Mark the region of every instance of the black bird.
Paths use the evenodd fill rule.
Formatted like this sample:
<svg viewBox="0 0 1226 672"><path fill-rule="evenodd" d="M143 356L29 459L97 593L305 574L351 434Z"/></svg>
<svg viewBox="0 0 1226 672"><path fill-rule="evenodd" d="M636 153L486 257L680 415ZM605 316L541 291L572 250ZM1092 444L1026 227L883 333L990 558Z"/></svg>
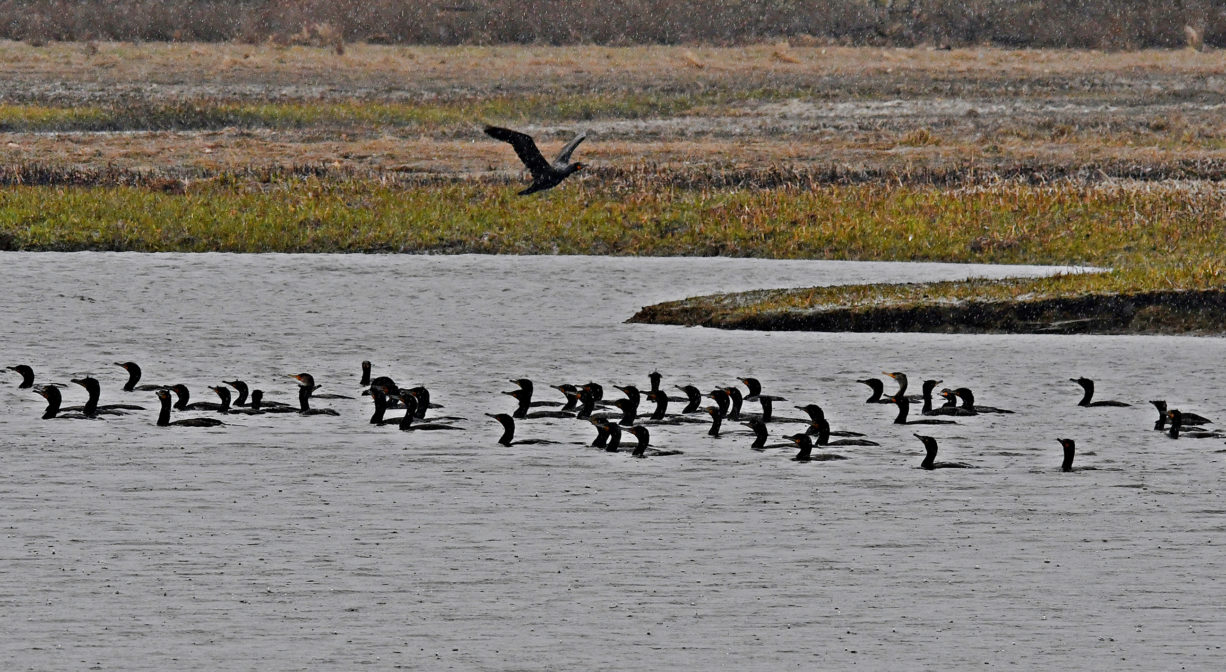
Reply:
<svg viewBox="0 0 1226 672"><path fill-rule="evenodd" d="M418 396L411 390L400 390L399 395L400 399L406 410L405 414L400 420L398 428L403 431L459 430L463 430L464 428L442 423L431 423L413 424L419 417L417 407L421 402Z"/></svg>
<svg viewBox="0 0 1226 672"><path fill-rule="evenodd" d="M18 389L28 389L33 387L34 381L34 372L30 366L21 364L5 367L16 372L22 376L22 381L18 384Z"/></svg>
<svg viewBox="0 0 1226 672"><path fill-rule="evenodd" d="M142 371L139 365L134 362L115 362L115 364L125 369L129 373L129 378L122 388L123 391L153 391L167 387L163 385L154 385L150 384L138 385L142 375Z"/></svg>
<svg viewBox="0 0 1226 672"><path fill-rule="evenodd" d="M557 410L529 411L531 402L532 390L522 388L514 390L506 391L503 393L517 400L517 406L512 415L515 419L538 418L564 418L575 417L575 415L569 411Z"/></svg>
<svg viewBox="0 0 1226 672"><path fill-rule="evenodd" d="M966 416L978 414L958 407L958 398L954 391L947 388L941 390L940 395L945 401L940 407L932 408L926 399L924 408L922 415L959 415Z"/></svg>
<svg viewBox="0 0 1226 672"><path fill-rule="evenodd" d="M648 422L652 424L669 424L700 423L705 421L698 417L675 415L669 416L667 412L668 404L671 398L662 390L654 390L647 393L646 398L655 403L655 408L649 416L644 422Z"/></svg>
<svg viewBox="0 0 1226 672"><path fill-rule="evenodd" d="M339 412L334 409L326 408L320 408L314 409L310 408L309 401L315 389L318 389L319 385L300 385L299 390L299 407L297 412L301 415L323 415L338 416Z"/></svg>
<svg viewBox="0 0 1226 672"><path fill-rule="evenodd" d="M906 396L911 402L922 401L922 395L906 395L908 384L908 378L906 374L901 372L882 372L886 375L896 380L899 387L893 396L897 397L902 396Z"/></svg>
<svg viewBox="0 0 1226 672"><path fill-rule="evenodd" d="M958 409L971 411L971 414L1013 414L1015 411L989 406L982 406L976 404L973 392L969 388L961 387L952 391L958 398L962 400L962 404Z"/></svg>
<svg viewBox="0 0 1226 672"><path fill-rule="evenodd" d="M82 411L82 407L62 407L62 395L58 387L48 385L46 386L37 386L33 388L36 393L42 396L47 400L48 404L41 419L93 419L93 416L86 416Z"/></svg>
<svg viewBox="0 0 1226 672"><path fill-rule="evenodd" d="M892 424L908 425L925 424L925 425L946 424L956 424L957 421L933 418L926 418L915 420L908 420L910 401L906 396L896 396L890 398L898 406L898 413Z"/></svg>
<svg viewBox="0 0 1226 672"><path fill-rule="evenodd" d="M1132 405L1124 402L1111 400L1103 401L1092 401L1094 393L1094 381L1084 377L1078 378L1070 378L1069 380L1078 384L1083 388L1084 393L1082 398L1077 405L1087 407L1127 407Z"/></svg>
<svg viewBox="0 0 1226 672"><path fill-rule="evenodd" d="M509 381L519 386L520 389L523 390L528 400L528 407L547 406L559 406L559 403L552 401L533 401L532 398L534 391L534 384L532 380L525 378L511 379Z"/></svg>
<svg viewBox="0 0 1226 672"><path fill-rule="evenodd" d="M597 438L592 442L591 446L603 448L607 452L618 452L622 435L621 427L606 417L601 416L588 419L596 428L598 432Z"/></svg>
<svg viewBox="0 0 1226 672"><path fill-rule="evenodd" d="M225 424L215 418L190 418L173 421L169 421L171 410L170 391L166 389L158 389L156 394L160 402L160 409L158 418L156 424L161 427L170 426L205 427L213 427Z"/></svg>
<svg viewBox="0 0 1226 672"><path fill-rule="evenodd" d="M578 162L570 163L571 154L585 138L587 134L580 134L573 139L561 150L552 163L548 162L537 147L532 137L523 133L504 128L486 125L484 132L492 138L511 144L517 155L532 175L533 181L531 185L517 194L526 195L554 187L575 172L584 168L584 164Z"/></svg>
<svg viewBox="0 0 1226 672"><path fill-rule="evenodd" d="M720 437L720 430L724 414L716 406L707 406L703 410L708 413L712 419L712 423L707 433L709 436L716 437Z"/></svg>
<svg viewBox="0 0 1226 672"><path fill-rule="evenodd" d="M934 437L914 434L923 444L927 454L919 467L928 470L946 468L974 468L973 465L959 462L936 462L935 460L938 450L937 440Z"/></svg>
<svg viewBox="0 0 1226 672"><path fill-rule="evenodd" d="M701 411L701 406L702 394L697 387L689 384L684 386L674 386L678 389L681 390L686 394L687 402L686 406L682 409L681 414L687 414L696 413Z"/></svg>
<svg viewBox="0 0 1226 672"><path fill-rule="evenodd" d="M263 413L298 413L299 409L277 402L264 402L263 397L263 391L257 388L250 391L250 398L249 409Z"/></svg>
<svg viewBox="0 0 1226 672"><path fill-rule="evenodd" d="M1071 472L1075 470L1072 465L1075 457L1075 440L1067 438L1059 438L1058 441L1061 445L1063 449L1063 459L1061 467L1062 472ZM1075 471L1092 470L1096 470L1096 467L1091 466L1089 467L1079 467Z"/></svg>
<svg viewBox="0 0 1226 672"><path fill-rule="evenodd" d="M234 380L232 381L221 381L237 390L238 396L233 401L233 406L238 407L242 407L255 406L255 392L250 390L246 382L242 380ZM288 404L281 402L263 399L262 392L260 393L260 409L267 411L273 407L291 408ZM248 398L250 393L251 398L249 402Z"/></svg>
<svg viewBox="0 0 1226 672"><path fill-rule="evenodd" d="M123 415L128 410L144 410L143 406L131 404L115 404L99 405L100 385L96 379L87 376L79 379L71 379L72 383L80 385L87 391L88 397L87 401L82 408L82 412L89 417L93 417L99 414Z"/></svg>
<svg viewBox="0 0 1226 672"><path fill-rule="evenodd" d="M1167 415L1168 409L1166 400L1152 400L1148 402L1155 406L1159 414L1158 419L1154 426L1155 430L1162 431L1166 429ZM1182 412L1182 421L1185 426L1185 430L1189 426L1194 425L1213 424L1211 420L1197 414L1189 412Z"/></svg>
<svg viewBox="0 0 1226 672"><path fill-rule="evenodd" d="M176 384L167 388L176 395L176 401L174 405L175 410L205 410L216 411L220 409L221 404L216 402L190 402L190 392L185 384Z"/></svg>
<svg viewBox="0 0 1226 672"><path fill-rule="evenodd" d="M257 408L245 407L240 408L231 406L232 396L228 387L221 386L209 386L218 395L220 402L217 412L223 414L254 415L262 414L264 411Z"/></svg>
<svg viewBox="0 0 1226 672"><path fill-rule="evenodd" d="M535 445L556 444L557 442L546 439L538 439L540 438L514 440L515 428L515 420L507 413L491 414L487 413L486 415L498 421L503 426L503 432L501 436L498 440L499 444L509 447L513 445Z"/></svg>
<svg viewBox="0 0 1226 672"><path fill-rule="evenodd" d="M631 455L636 458L645 458L649 456L655 457L684 454L681 450L660 450L649 447L650 433L646 427L640 425L631 427L627 430L636 437L637 443Z"/></svg>
<svg viewBox="0 0 1226 672"><path fill-rule="evenodd" d="M768 436L767 424L759 419L751 419L742 423L751 429L755 437L750 446L752 450L761 451L772 448L791 447L794 443L785 443L767 444Z"/></svg>
<svg viewBox="0 0 1226 672"><path fill-rule="evenodd" d="M321 388L321 385L316 385L312 374L306 373L290 375L298 381L300 386L309 387L313 390ZM332 393L320 394L313 396L318 399L352 399L352 396Z"/></svg>
<svg viewBox="0 0 1226 672"><path fill-rule="evenodd" d="M805 412L809 417L809 421L802 421L811 426L806 433L813 434L817 434L817 429L814 424L825 419L824 411L818 404L808 404L804 406L797 406L795 407ZM858 437L865 435L859 432L847 430L830 430L829 434L833 436L851 436Z"/></svg>
<svg viewBox="0 0 1226 672"><path fill-rule="evenodd" d="M831 433L829 424L824 415L812 423L816 431L816 438L813 442L819 446L837 445L844 446L879 446L880 444L874 441L863 438L847 438L832 440L830 438ZM806 434L815 434L812 432L806 432Z"/></svg>
<svg viewBox="0 0 1226 672"><path fill-rule="evenodd" d="M1170 420L1170 427L1168 431L1169 438L1178 439L1181 435L1188 438L1222 438L1226 436L1218 431L1208 431L1195 429L1183 430L1183 414L1178 409L1173 409L1167 412Z"/></svg>
<svg viewBox="0 0 1226 672"><path fill-rule="evenodd" d="M791 459L794 461L817 461L840 460L847 459L846 457L838 454L821 452L816 455L812 455L813 443L811 438L808 434L800 433L784 437L795 443L799 448L798 454Z"/></svg>
<svg viewBox="0 0 1226 672"><path fill-rule="evenodd" d="M371 384L372 363L368 360L363 360L361 363L361 375L359 385L363 387L369 387Z"/></svg>
<svg viewBox="0 0 1226 672"><path fill-rule="evenodd" d="M868 378L855 381L867 385L871 390L871 396L864 403L892 403L889 397L883 397L884 389L884 384L880 379L874 378Z"/></svg>

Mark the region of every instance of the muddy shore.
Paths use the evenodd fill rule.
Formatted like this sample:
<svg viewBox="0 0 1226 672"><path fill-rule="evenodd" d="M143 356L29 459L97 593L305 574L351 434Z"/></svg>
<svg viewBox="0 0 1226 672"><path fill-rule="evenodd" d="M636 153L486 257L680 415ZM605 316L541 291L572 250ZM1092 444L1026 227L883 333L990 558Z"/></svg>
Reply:
<svg viewBox="0 0 1226 672"><path fill-rule="evenodd" d="M988 334L1226 334L1226 292L1219 290L1183 290L1142 292L1127 294L1091 294L1082 296L1009 301L972 301L917 303L905 305L865 305L785 310L753 310L752 305L791 290L766 290L743 293L704 296L646 306L627 322L770 331L887 332L971 333Z"/></svg>

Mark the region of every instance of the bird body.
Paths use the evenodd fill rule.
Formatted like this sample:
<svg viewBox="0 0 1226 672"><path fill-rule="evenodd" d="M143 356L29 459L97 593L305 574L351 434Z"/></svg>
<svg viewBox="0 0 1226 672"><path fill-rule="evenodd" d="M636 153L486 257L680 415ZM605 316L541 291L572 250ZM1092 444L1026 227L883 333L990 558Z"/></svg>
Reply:
<svg viewBox="0 0 1226 672"><path fill-rule="evenodd" d="M559 153L552 162L547 161L537 147L532 137L524 133L505 128L487 125L484 129L485 133L493 138L510 144L533 178L532 184L518 193L520 196L550 189L556 186L572 174L584 168L584 164L570 161L571 154L586 137L586 134L580 134L570 141Z"/></svg>

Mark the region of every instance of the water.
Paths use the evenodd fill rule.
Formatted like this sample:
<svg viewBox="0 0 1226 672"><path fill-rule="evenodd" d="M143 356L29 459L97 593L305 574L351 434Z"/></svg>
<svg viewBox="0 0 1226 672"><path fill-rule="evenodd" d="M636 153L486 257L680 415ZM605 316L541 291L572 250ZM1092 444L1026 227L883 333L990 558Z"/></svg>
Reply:
<svg viewBox="0 0 1226 672"><path fill-rule="evenodd" d="M3 364L30 363L44 383L92 373L103 383L103 402L154 402L151 393L122 394L122 360L141 362L147 382L185 382L201 400L223 379L241 377L279 399L293 398L292 372L311 371L326 392L355 393L362 358L403 385L424 384L469 431L409 434L366 424L367 402L318 399L340 417L237 416L223 429L155 428L152 411L101 421L41 421L42 398L16 388L17 375L6 370L0 395L4 459L0 474L0 603L7 669L438 669L715 668L935 668L1014 664L1033 669L1211 669L1223 666L1221 553L1226 507L1220 494L1225 444L1218 440L1170 440L1152 430L1151 397L1222 420L1226 411L1217 389L1224 343L1216 338L757 333L622 324L642 304L721 290L1034 273L1041 269L912 264L685 259L4 253ZM699 425L653 428L653 446L685 450L682 456L639 461L581 446L595 435L586 422L521 421L519 437L551 437L564 445L502 448L487 412L512 410L508 378L533 377L541 399L559 382L647 385L646 373L659 369L667 385L693 383L705 390L750 375L792 403L821 403L835 427L866 431L881 447L839 449L847 461L799 464L788 451L753 452L735 424L718 440ZM955 426L926 428L942 442L941 459L971 461L981 469L923 472L920 443L854 380L893 370L975 388L978 403L1013 408L1017 415L964 418ZM1097 379L1099 397L1133 401L1134 408L1078 408L1077 374ZM1100 470L1059 474L1060 436L1078 439L1078 462ZM70 385L65 403L81 403L84 391Z"/></svg>

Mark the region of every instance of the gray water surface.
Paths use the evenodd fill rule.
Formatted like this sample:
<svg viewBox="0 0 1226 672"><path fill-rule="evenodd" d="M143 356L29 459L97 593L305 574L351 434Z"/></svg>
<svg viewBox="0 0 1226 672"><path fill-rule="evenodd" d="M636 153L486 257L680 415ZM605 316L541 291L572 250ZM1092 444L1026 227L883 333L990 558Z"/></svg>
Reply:
<svg viewBox="0 0 1226 672"><path fill-rule="evenodd" d="M41 421L42 400L4 371L0 423L5 451L0 473L2 655L10 669L534 669L925 669L1017 664L1023 669L1214 669L1223 666L1222 563L1226 508L1220 494L1223 441L1168 438L1151 430L1154 398L1222 420L1226 414L1219 388L1224 342L1215 338L730 332L623 324L642 304L719 291L838 283L1033 274L1040 268L756 260L564 257L52 254L2 253L3 362L32 364L42 383L90 373L103 382L103 402L146 402L150 411L107 420ZM482 413L512 410L508 378L533 377L541 400L560 382L646 385L651 370L707 390L751 374L791 403L820 403L835 426L865 432L883 445L840 449L844 462L795 463L784 450L755 453L735 422L716 440L700 425L653 427L653 445L686 454L643 461L588 448L592 426L573 420L523 420L518 436L560 440L561 445L500 447L497 425ZM316 400L340 417L236 416L222 429L156 428L153 393L120 393L126 375L113 361L138 360L149 383L186 382L199 400L213 399L206 387L237 376L285 401L294 397L293 373L311 371L326 392L355 394L361 359L403 385L424 384L467 431L413 434L367 424L369 404L359 399ZM855 380L897 370L975 389L979 403L1012 408L1016 415L980 416L921 430L940 437L943 459L973 462L980 469L922 472L916 429L894 426L892 407L863 404L868 389ZM1100 397L1130 401L1132 408L1077 408L1079 374L1097 379ZM1078 439L1080 473L1061 474L1058 436ZM81 403L84 391L69 385L65 403Z"/></svg>

